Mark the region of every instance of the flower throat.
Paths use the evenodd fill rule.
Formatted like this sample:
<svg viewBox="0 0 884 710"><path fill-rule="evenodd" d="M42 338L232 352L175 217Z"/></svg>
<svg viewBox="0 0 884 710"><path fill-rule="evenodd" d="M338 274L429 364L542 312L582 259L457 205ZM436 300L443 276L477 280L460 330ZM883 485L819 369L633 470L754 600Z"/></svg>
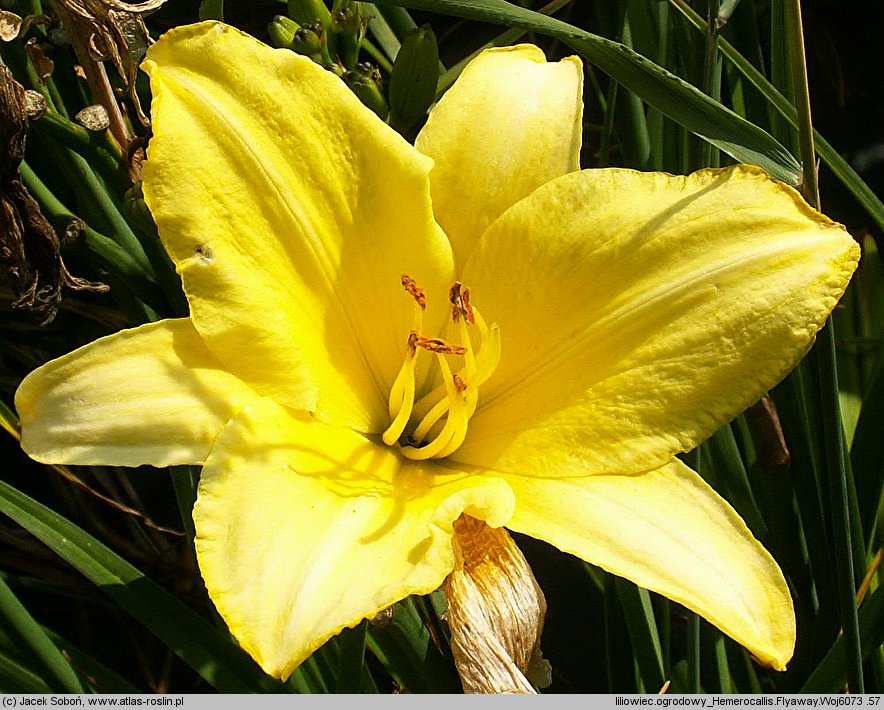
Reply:
<svg viewBox="0 0 884 710"><path fill-rule="evenodd" d="M415 324L408 337L405 360L392 386L389 399L390 425L381 438L392 447L398 440L403 455L414 460L448 457L462 444L466 436L469 420L476 410L479 387L486 382L498 365L500 354L500 336L497 324L488 326L477 309L470 302L470 290L457 281L449 290L452 320L457 330L460 344L449 343L439 338L429 338L422 334L423 311L426 307L426 295L423 289L406 274L401 279L402 286L415 302ZM436 356L442 383L417 401L415 377L418 354L422 349ZM455 372L449 363L451 357L463 358L462 367ZM470 328L475 328L476 347L470 335Z"/></svg>

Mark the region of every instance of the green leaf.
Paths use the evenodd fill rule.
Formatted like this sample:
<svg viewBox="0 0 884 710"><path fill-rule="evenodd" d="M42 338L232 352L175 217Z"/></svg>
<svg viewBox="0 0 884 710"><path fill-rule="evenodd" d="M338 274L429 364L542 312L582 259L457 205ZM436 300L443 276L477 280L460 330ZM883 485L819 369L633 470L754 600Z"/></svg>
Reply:
<svg viewBox="0 0 884 710"><path fill-rule="evenodd" d="M352 628L343 630L337 638L339 653L337 671L335 675L335 682L334 693L356 693L360 692L365 671L364 657L367 628L368 622L364 620Z"/></svg>
<svg viewBox="0 0 884 710"><path fill-rule="evenodd" d="M665 681L662 651L658 632L649 592L622 578L612 577L611 579L623 609L627 627L631 639L634 659L646 693L660 691Z"/></svg>
<svg viewBox="0 0 884 710"><path fill-rule="evenodd" d="M818 132L814 130L814 140L817 153L823 161L881 228L884 228L884 204L847 162ZM719 44L722 53L749 81L765 98L776 111L789 121L793 127L797 127L797 112L791 104L773 84L729 43L722 39ZM696 30L704 32L705 24L702 18L688 6L685 0L669 0L689 21Z"/></svg>
<svg viewBox="0 0 884 710"><path fill-rule="evenodd" d="M851 451L852 468L857 471L862 471L864 475L856 477L857 495L861 513L864 539L870 542L874 532L884 490L884 438L881 434L884 417L884 348L879 353L878 359L861 408Z"/></svg>
<svg viewBox="0 0 884 710"><path fill-rule="evenodd" d="M394 60L401 45L400 41L396 34L379 9L375 7L373 3L363 2L364 15L369 19L367 30L371 35L388 60Z"/></svg>
<svg viewBox="0 0 884 710"><path fill-rule="evenodd" d="M71 664L80 671L83 677L87 679L90 687L94 692L105 693L121 693L132 694L141 692L140 689L89 655L79 649L57 634L48 629L43 628L53 641L71 660Z"/></svg>
<svg viewBox="0 0 884 710"><path fill-rule="evenodd" d="M5 653L0 652L0 688L5 693L37 693L44 694L53 692L39 676Z"/></svg>
<svg viewBox="0 0 884 710"><path fill-rule="evenodd" d="M847 643L843 634L839 636L821 663L815 669L801 689L801 693L841 693L847 681ZM880 587L867 597L858 612L858 621L862 654L863 660L868 659L871 655L884 641L884 594Z"/></svg>
<svg viewBox="0 0 884 710"><path fill-rule="evenodd" d="M202 0L199 7L199 20L215 20L224 21L224 0Z"/></svg>
<svg viewBox="0 0 884 710"><path fill-rule="evenodd" d="M40 675L52 691L58 693L83 693L83 688L77 675L69 663L9 587L0 576L0 625L23 655L30 660L30 667Z"/></svg>
<svg viewBox="0 0 884 710"><path fill-rule="evenodd" d="M385 622L373 621L369 623L366 644L371 651L381 662L397 683L412 693L461 693L461 685L452 662L445 658L433 642L428 629L420 617L415 604L415 598L410 597L394 605L391 618Z"/></svg>
<svg viewBox="0 0 884 710"><path fill-rule="evenodd" d="M553 36L568 44L585 58L659 111L738 160L758 165L775 177L791 185L798 185L800 167L794 157L765 131L739 116L683 80L623 45L585 31L558 20L511 4L503 0L382 0L376 4L404 6L447 14L490 23L508 25Z"/></svg>
<svg viewBox="0 0 884 710"><path fill-rule="evenodd" d="M123 608L152 632L217 690L224 693L285 692L285 687L265 674L244 651L232 643L228 636L207 622L93 537L66 519L0 480L0 511L13 519L99 587Z"/></svg>

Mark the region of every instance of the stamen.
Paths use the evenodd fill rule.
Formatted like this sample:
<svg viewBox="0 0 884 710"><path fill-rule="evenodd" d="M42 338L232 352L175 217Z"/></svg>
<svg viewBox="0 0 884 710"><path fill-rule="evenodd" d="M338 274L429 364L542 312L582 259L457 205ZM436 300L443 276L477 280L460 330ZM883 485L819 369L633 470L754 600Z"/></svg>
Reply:
<svg viewBox="0 0 884 710"><path fill-rule="evenodd" d="M429 338L421 335L423 311L426 306L426 293L408 275L402 275L401 284L415 301L415 324L408 338L406 358L391 388L388 406L392 422L382 436L384 442L391 446L401 439L411 420L419 422L407 438L417 445L401 446L402 454L413 461L447 457L462 445L467 433L469 420L477 408L479 387L485 383L498 365L500 357L500 335L497 325L488 326L477 309L471 305L469 289L456 282L449 291L452 320L457 326L461 344L450 343L440 338ZM420 348L436 354L443 382L415 403L416 375L416 361ZM463 367L454 374L445 356L464 356ZM478 332L478 347L474 348L468 325L475 325Z"/></svg>
<svg viewBox="0 0 884 710"><path fill-rule="evenodd" d="M423 311L426 307L426 295L424 289L417 285L414 279L405 274L401 275L401 284Z"/></svg>
<svg viewBox="0 0 884 710"><path fill-rule="evenodd" d="M397 441L402 434L410 418L413 408L415 392L415 369L417 349L415 344L419 336L413 330L408 337L408 349L405 360L391 388L388 406L389 413L393 421L382 436L384 443L391 446Z"/></svg>
<svg viewBox="0 0 884 710"><path fill-rule="evenodd" d="M497 325L488 326L477 309L473 309L481 339L481 345L476 354L476 370L472 379L468 384L468 395L469 416L474 414L478 401L478 390L492 375L500 362L501 350L500 331ZM473 395L471 400L469 395Z"/></svg>
<svg viewBox="0 0 884 710"><path fill-rule="evenodd" d="M489 328L478 309L471 308L479 335L479 347L474 349L467 330L461 322L461 338L466 344L466 365L458 374L467 384L467 390L474 393L494 373L500 358L500 341L499 328L495 325ZM445 394L445 388L443 383L421 398L414 406L414 414L419 417L425 412L424 418L430 418L431 414L435 414L434 422L446 412L447 400L441 399ZM471 413L476 409L473 405ZM441 411L437 411L441 405Z"/></svg>
<svg viewBox="0 0 884 710"><path fill-rule="evenodd" d="M444 426L436 438L423 447L404 446L401 450L402 454L411 460L424 460L437 457L442 450L447 448L454 438L459 438L460 440L455 447L460 446L465 436L468 419L466 404L456 385L450 369L443 356L439 354L437 356L445 385L449 408L448 416Z"/></svg>
<svg viewBox="0 0 884 710"><path fill-rule="evenodd" d="M461 355L465 354L468 350L463 346L450 344L439 338L428 338L421 336L417 336L416 346L438 354Z"/></svg>
<svg viewBox="0 0 884 710"><path fill-rule="evenodd" d="M459 321L462 316L468 323L473 324L474 320L473 310L470 301L470 288L463 288L461 282L455 282L449 290L449 299L452 305L452 317L455 323Z"/></svg>

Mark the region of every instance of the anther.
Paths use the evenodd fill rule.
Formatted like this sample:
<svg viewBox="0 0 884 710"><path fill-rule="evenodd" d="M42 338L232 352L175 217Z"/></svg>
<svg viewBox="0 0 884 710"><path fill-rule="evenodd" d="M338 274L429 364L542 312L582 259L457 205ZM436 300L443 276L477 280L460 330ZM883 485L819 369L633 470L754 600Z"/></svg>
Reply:
<svg viewBox="0 0 884 710"><path fill-rule="evenodd" d="M409 293L422 310L426 308L426 296L425 292L412 278L404 274L401 277L401 283L407 293Z"/></svg>
<svg viewBox="0 0 884 710"><path fill-rule="evenodd" d="M431 352L452 355L464 355L467 351L466 346L451 344L439 338L428 338L415 334L414 345L425 349ZM408 342L411 344L411 337Z"/></svg>
<svg viewBox="0 0 884 710"><path fill-rule="evenodd" d="M470 301L470 288L463 288L461 282L455 282L451 287L449 291L449 299L452 305L452 317L454 322L458 322L462 316L466 322L472 324L476 321Z"/></svg>
<svg viewBox="0 0 884 710"><path fill-rule="evenodd" d="M478 404L478 391L497 366L500 356L500 334L496 325L487 325L478 310L471 305L470 290L457 281L448 289L451 313L461 345L421 335L423 312L426 306L426 293L409 275L401 275L401 284L415 302L415 320L407 339L405 360L392 385L388 402L391 424L382 434L383 442L390 446L399 443L402 455L413 460L447 457L459 448L465 439L469 421ZM417 361L420 348L436 354L441 383L416 401ZM458 372L453 372L445 356L460 356L464 359ZM471 335L470 326L475 326L476 332Z"/></svg>

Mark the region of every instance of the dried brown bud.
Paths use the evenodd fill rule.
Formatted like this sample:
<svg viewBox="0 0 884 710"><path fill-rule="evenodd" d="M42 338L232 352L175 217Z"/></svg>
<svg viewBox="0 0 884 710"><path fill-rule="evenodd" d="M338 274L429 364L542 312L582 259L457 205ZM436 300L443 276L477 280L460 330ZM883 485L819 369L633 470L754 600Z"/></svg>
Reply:
<svg viewBox="0 0 884 710"><path fill-rule="evenodd" d="M539 647L546 607L545 600L526 560L505 529L490 527L482 521L463 515L454 524L455 534L453 541L457 563L444 586L448 604L447 618L451 632L451 646L465 693L536 693L531 681L541 687L549 684L549 666L541 657Z"/></svg>
<svg viewBox="0 0 884 710"><path fill-rule="evenodd" d="M22 23L22 18L14 13L6 10L0 10L0 40L7 42L16 39L19 35L20 30Z"/></svg>
<svg viewBox="0 0 884 710"><path fill-rule="evenodd" d="M27 118L32 121L43 117L47 111L48 107L46 99L41 93L33 90L25 90L25 106Z"/></svg>
<svg viewBox="0 0 884 710"><path fill-rule="evenodd" d="M87 107L78 112L74 118L75 122L90 131L98 133L107 130L110 125L110 119L107 111L103 106L96 104Z"/></svg>
<svg viewBox="0 0 884 710"><path fill-rule="evenodd" d="M42 80L52 75L54 68L54 61L47 55L44 45L38 44L32 36L25 44L25 48L30 60Z"/></svg>

